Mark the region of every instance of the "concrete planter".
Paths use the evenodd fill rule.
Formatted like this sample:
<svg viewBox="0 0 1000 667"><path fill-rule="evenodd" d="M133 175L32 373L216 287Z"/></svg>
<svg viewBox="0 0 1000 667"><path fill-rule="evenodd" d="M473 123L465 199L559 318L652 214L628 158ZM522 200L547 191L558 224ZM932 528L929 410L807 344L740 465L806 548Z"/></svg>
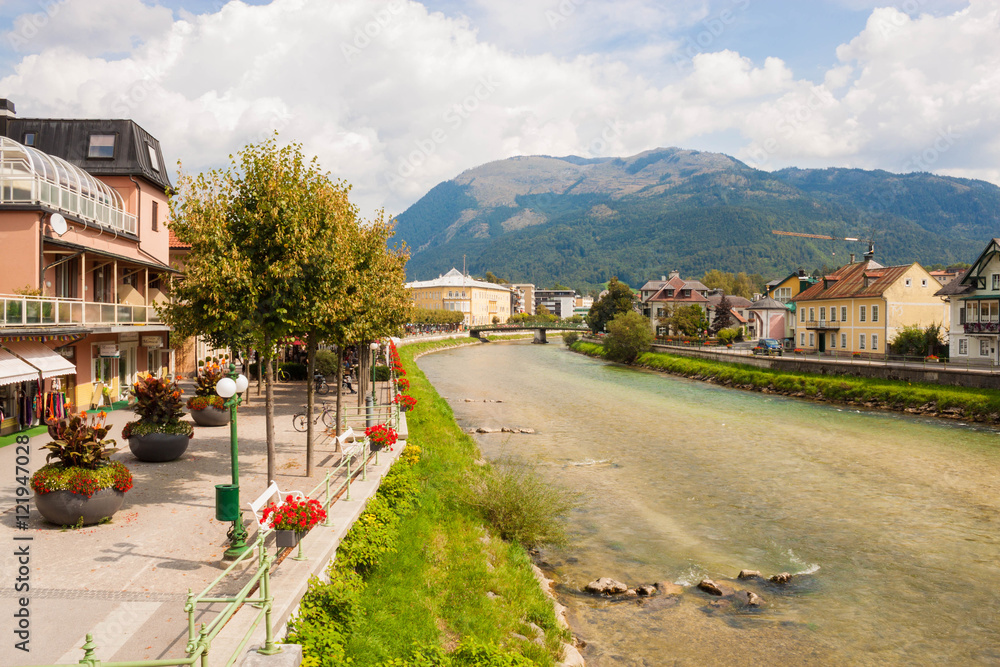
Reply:
<svg viewBox="0 0 1000 667"><path fill-rule="evenodd" d="M230 421L230 414L228 409L224 410L219 410L213 407L209 407L202 410L191 410L190 413L193 420L197 425L207 427L216 427L228 425Z"/></svg>
<svg viewBox="0 0 1000 667"><path fill-rule="evenodd" d="M151 433L143 436L134 436L129 439L129 447L134 456L140 461L149 462L166 462L176 460L186 451L190 439L187 435L179 434Z"/></svg>
<svg viewBox="0 0 1000 667"><path fill-rule="evenodd" d="M123 505L125 493L113 488L99 489L90 497L65 490L61 490L34 496L36 508L45 520L56 525L74 526L82 519L82 525L93 525L114 515Z"/></svg>

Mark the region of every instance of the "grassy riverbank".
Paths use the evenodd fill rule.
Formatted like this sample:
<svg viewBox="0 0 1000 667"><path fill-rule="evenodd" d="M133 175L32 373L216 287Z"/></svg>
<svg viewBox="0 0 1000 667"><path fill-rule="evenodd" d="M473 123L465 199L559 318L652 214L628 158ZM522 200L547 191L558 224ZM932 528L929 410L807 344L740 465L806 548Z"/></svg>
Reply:
<svg viewBox="0 0 1000 667"><path fill-rule="evenodd" d="M408 414L409 446L419 447L419 460L404 453L412 462L412 494L409 481L386 479L376 499L345 539L329 572L333 583L324 585L315 582L302 607L316 612L311 623L299 623L293 639L312 646L305 665L438 665L553 665L569 635L557 623L552 605L535 580L526 550L493 535L463 498L479 471L479 451L474 441L457 426L452 412L413 361L415 356L437 349L469 344L469 339L449 339L399 347L399 352L418 406ZM377 498L386 498L393 513L381 506ZM544 634L535 642L536 626Z"/></svg>
<svg viewBox="0 0 1000 667"><path fill-rule="evenodd" d="M738 388L854 405L990 423L1000 423L1000 391L859 377L782 372L740 364L698 359L655 352L648 352L639 356L634 365L695 379L711 381ZM580 341L571 346L573 350L591 356L604 357L603 345Z"/></svg>

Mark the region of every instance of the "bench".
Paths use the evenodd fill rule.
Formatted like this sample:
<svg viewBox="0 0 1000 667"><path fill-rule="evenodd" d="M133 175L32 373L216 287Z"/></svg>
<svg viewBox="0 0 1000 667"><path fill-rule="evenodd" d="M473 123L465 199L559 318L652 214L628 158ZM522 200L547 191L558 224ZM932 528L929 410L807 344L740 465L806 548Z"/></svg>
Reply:
<svg viewBox="0 0 1000 667"><path fill-rule="evenodd" d="M365 443L363 438L359 440L352 427L348 427L342 434L334 438L337 444L338 449L342 450L344 460L355 457L363 453ZM352 441L348 446L348 440Z"/></svg>
<svg viewBox="0 0 1000 667"><path fill-rule="evenodd" d="M283 494L279 489L276 482L272 480L270 484L258 498L248 504L255 517L258 527L258 531L268 530L273 527L271 522L262 520L262 510L267 505L269 500L274 494L278 494L278 499L275 505L280 506L285 504L285 498L288 493ZM298 499L305 500L305 495L299 491L292 491L289 493Z"/></svg>

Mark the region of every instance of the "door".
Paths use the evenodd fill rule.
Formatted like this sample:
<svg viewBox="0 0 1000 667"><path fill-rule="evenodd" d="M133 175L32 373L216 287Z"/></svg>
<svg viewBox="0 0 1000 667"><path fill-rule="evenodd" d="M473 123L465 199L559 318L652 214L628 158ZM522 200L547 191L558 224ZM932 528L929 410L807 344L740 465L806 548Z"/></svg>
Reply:
<svg viewBox="0 0 1000 667"><path fill-rule="evenodd" d="M826 340L827 336L825 332L818 334L818 349L819 353L825 353L826 349Z"/></svg>

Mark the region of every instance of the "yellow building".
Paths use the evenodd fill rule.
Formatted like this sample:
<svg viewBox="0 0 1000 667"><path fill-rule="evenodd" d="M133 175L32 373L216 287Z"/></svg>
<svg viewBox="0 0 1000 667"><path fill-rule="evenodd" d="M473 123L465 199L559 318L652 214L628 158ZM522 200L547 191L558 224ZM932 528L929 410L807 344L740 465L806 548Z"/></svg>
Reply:
<svg viewBox="0 0 1000 667"><path fill-rule="evenodd" d="M797 331L794 345L802 350L833 354L861 353L867 355L885 355L888 345L903 327L914 325L923 327L932 324L939 324L947 330L949 323L949 314L944 300L935 295L941 284L917 263L902 266L882 267L867 255L864 262L849 264L824 277L792 299L796 306Z"/></svg>
<svg viewBox="0 0 1000 667"><path fill-rule="evenodd" d="M506 286L473 279L454 269L435 280L410 282L406 286L411 292L415 307L433 310L458 311L464 313L465 326L506 322L511 315L511 290Z"/></svg>

